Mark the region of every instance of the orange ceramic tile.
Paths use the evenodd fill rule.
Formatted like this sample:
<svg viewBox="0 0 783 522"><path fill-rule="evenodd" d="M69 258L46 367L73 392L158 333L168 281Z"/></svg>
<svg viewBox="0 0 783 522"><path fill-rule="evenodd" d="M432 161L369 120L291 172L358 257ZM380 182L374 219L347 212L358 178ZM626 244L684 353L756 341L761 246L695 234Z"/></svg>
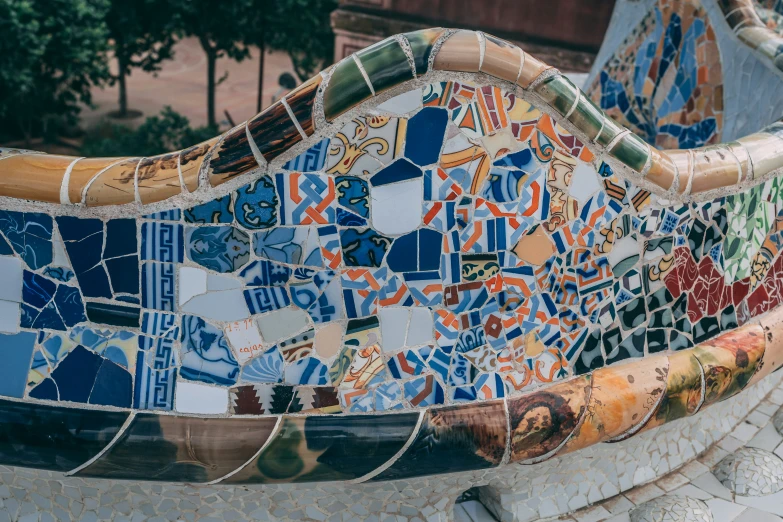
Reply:
<svg viewBox="0 0 783 522"><path fill-rule="evenodd" d="M516 84L524 88L528 88L536 78L537 78L545 71L552 67L537 59L530 54L524 53L524 57L522 69Z"/></svg>
<svg viewBox="0 0 783 522"><path fill-rule="evenodd" d="M737 184L740 176L740 167L737 161L727 148L721 145L702 148L693 150L694 163L693 168L693 177L690 194L694 194Z"/></svg>
<svg viewBox="0 0 783 522"><path fill-rule="evenodd" d="M640 359L635 359L625 364L602 368L594 372L590 398L587 408L587 413L583 422L558 455L571 452L601 442L628 436L642 425L654 411L662 397L666 386L668 363L668 356L647 356Z"/></svg>
<svg viewBox="0 0 783 522"><path fill-rule="evenodd" d="M756 371L750 381L750 385L754 384L762 379L783 365L783 308L778 307L767 315L759 320L759 322L763 330L765 345L765 351Z"/></svg>
<svg viewBox="0 0 783 522"><path fill-rule="evenodd" d="M134 180L137 167L141 158L129 158L111 166L102 172L87 188L85 202L86 206L96 206L117 205L135 202L135 193Z"/></svg>
<svg viewBox="0 0 783 522"><path fill-rule="evenodd" d="M137 177L138 191L141 203L147 204L167 199L181 193L181 188L178 165L179 151L149 158L145 158L141 161L137 170Z"/></svg>
<svg viewBox="0 0 783 522"><path fill-rule="evenodd" d="M692 170L692 159L691 152L687 150L667 150L666 153L675 166L679 182L678 189L677 188L679 194L683 194L688 187L688 183Z"/></svg>
<svg viewBox="0 0 783 522"><path fill-rule="evenodd" d="M705 377L705 395L704 406L708 406L737 394L747 386L765 352L764 330L757 324L749 324L733 331L723 334L716 338L694 348L694 353L702 366Z"/></svg>
<svg viewBox="0 0 783 522"><path fill-rule="evenodd" d="M551 239L542 226L538 226L531 232L521 238L513 248L512 252L523 261L537 266L543 265L550 256L554 253L555 249Z"/></svg>
<svg viewBox="0 0 783 522"><path fill-rule="evenodd" d="M84 195L84 190L95 176L104 169L127 158L82 158L72 167L68 184L68 198L71 203L81 203Z"/></svg>
<svg viewBox="0 0 783 522"><path fill-rule="evenodd" d="M669 355L669 365L664 393L653 415L645 425L641 431L645 431L671 421L693 415L699 410L704 393L701 367L692 350L685 350Z"/></svg>
<svg viewBox="0 0 783 522"><path fill-rule="evenodd" d="M783 140L770 134L764 133L756 133L738 139L737 141L743 145L748 152L753 166L753 179L758 179L772 171L783 166Z"/></svg>
<svg viewBox="0 0 783 522"><path fill-rule="evenodd" d="M200 168L209 150L219 142L219 136L185 149L180 152L179 163L183 181L188 191L192 192L198 189Z"/></svg>
<svg viewBox="0 0 783 522"><path fill-rule="evenodd" d="M674 163L666 152L660 151L651 147L651 167L647 173L645 178L653 183L666 190L670 189L677 175L677 170Z"/></svg>
<svg viewBox="0 0 783 522"><path fill-rule="evenodd" d="M485 34L485 52L480 71L510 82L516 82L521 69L522 57L522 51L514 45L491 35Z"/></svg>
<svg viewBox="0 0 783 522"><path fill-rule="evenodd" d="M60 203L60 190L65 172L68 167L76 158L68 156L41 154L17 154L0 161L0 195L15 198L56 203Z"/></svg>
<svg viewBox="0 0 783 522"><path fill-rule="evenodd" d="M591 376L587 374L555 385L551 387L522 396L508 399L509 420L511 429L511 462L526 461L533 459L542 459L551 454L563 444L577 427L583 416L590 396Z"/></svg>
<svg viewBox="0 0 783 522"><path fill-rule="evenodd" d="M480 47L477 35L474 31L461 30L451 35L443 44L435 57L433 65L435 70L457 71L470 72L478 72L480 63Z"/></svg>

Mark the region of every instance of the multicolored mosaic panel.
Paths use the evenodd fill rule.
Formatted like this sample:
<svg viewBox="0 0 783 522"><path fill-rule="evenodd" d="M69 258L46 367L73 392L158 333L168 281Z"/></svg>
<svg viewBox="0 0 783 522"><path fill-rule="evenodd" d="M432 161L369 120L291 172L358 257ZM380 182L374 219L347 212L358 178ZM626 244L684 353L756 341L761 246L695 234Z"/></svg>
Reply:
<svg viewBox="0 0 783 522"><path fill-rule="evenodd" d="M587 91L590 97L609 115L658 148L687 149L719 142L722 125L723 101L722 69L716 36L700 0L687 0L680 2L660 0L612 55Z"/></svg>
<svg viewBox="0 0 783 522"><path fill-rule="evenodd" d="M381 105L376 112L353 118L333 137L323 139L279 169L226 195L191 208L162 211L137 220L64 217L9 211L0 211L0 294L3 364L0 393L9 397L154 410L225 415L386 411L501 398L632 358L693 347L780 304L783 264L779 255L783 226L782 198L777 177L746 192L701 203L663 207L656 197L621 178L551 117L515 94L490 86L450 80L405 93Z"/></svg>

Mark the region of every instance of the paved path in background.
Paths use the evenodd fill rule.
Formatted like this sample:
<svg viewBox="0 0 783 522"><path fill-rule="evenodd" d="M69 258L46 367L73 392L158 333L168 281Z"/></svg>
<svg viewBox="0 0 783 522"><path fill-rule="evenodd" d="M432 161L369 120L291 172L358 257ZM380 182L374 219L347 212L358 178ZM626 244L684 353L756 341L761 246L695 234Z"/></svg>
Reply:
<svg viewBox="0 0 783 522"><path fill-rule="evenodd" d="M128 80L129 107L144 112L144 117L157 114L164 106L169 105L176 111L188 117L193 126L206 125L206 58L196 39L188 38L176 43L174 60L164 62L162 70L155 75L134 70ZM216 88L216 116L219 122L225 120L224 110L228 110L235 122L240 123L256 114L256 105L259 57L259 48L251 48L251 57L240 63L227 58L218 59L216 78L220 78L228 71L228 77ZM94 109L85 109L82 114L82 126L87 127L93 126L108 113L118 108L118 86L93 89ZM270 105L273 94L278 90L278 76L285 71L294 73L288 54L275 52L266 54L265 66L264 107Z"/></svg>

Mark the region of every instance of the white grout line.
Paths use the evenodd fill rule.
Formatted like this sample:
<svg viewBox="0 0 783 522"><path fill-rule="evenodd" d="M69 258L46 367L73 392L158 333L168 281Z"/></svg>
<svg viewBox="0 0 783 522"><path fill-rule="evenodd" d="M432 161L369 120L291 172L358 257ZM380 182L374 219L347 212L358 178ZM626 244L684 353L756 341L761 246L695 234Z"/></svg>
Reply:
<svg viewBox="0 0 783 522"><path fill-rule="evenodd" d="M114 446L124 434L127 429L135 418L136 413L135 411L131 411L127 418L113 439L99 452L89 460L71 471L65 473L65 476L71 476L80 471L88 467L99 459L108 451L114 447Z"/></svg>
<svg viewBox="0 0 783 522"><path fill-rule="evenodd" d="M223 476L210 482L205 483L204 485L214 485L236 474L244 469L260 455L277 436L282 423L283 415L279 415L277 420L268 438L255 454L246 462L238 468Z"/></svg>
<svg viewBox="0 0 783 522"><path fill-rule="evenodd" d="M403 455L416 439L419 433L420 428L423 422L424 415L428 410L421 410L416 424L409 438L400 450L386 462L379 467L361 477L347 481L345 483L353 484L357 484L365 482L381 474L394 464Z"/></svg>
<svg viewBox="0 0 783 522"><path fill-rule="evenodd" d="M294 124L303 140L306 140L308 137L302 128L296 117L286 100L284 96L280 101L285 108L290 118ZM249 130L247 133L249 137L250 135ZM255 145L254 141L252 145Z"/></svg>
<svg viewBox="0 0 783 522"><path fill-rule="evenodd" d="M79 157L70 163L66 169L63 177L60 189L60 205L69 205L72 203L69 198L69 183L72 170L76 163L85 157Z"/></svg>
<svg viewBox="0 0 783 522"><path fill-rule="evenodd" d="M355 52L351 57L353 59L362 75L365 81L371 92L373 97L376 95L374 88L359 58Z"/></svg>

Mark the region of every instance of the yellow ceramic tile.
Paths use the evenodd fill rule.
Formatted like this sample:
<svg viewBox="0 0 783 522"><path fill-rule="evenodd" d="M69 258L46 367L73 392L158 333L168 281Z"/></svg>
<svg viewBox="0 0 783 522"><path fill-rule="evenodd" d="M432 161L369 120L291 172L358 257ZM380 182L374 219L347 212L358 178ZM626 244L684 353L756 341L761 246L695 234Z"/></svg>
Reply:
<svg viewBox="0 0 783 522"><path fill-rule="evenodd" d="M490 35L485 34L485 52L483 62L481 66L481 72L487 73L498 78L512 82L516 82L520 72L522 53L521 49L510 43Z"/></svg>
<svg viewBox="0 0 783 522"><path fill-rule="evenodd" d="M84 196L84 190L93 178L104 169L128 158L118 158L85 158L81 159L72 167L68 184L68 195L70 203L81 203Z"/></svg>
<svg viewBox="0 0 783 522"><path fill-rule="evenodd" d="M86 206L101 206L131 203L135 201L135 191L134 182L136 169L141 158L129 158L108 168L95 179L87 189L85 200Z"/></svg>
<svg viewBox="0 0 783 522"><path fill-rule="evenodd" d="M660 401L666 386L668 363L668 356L648 356L628 363L599 369L594 372L591 393L586 415L583 422L558 455L571 452L597 443L614 439L628 435L645 422L655 409Z"/></svg>
<svg viewBox="0 0 783 522"><path fill-rule="evenodd" d="M140 162L137 172L137 180L139 196L142 203L147 204L167 199L181 193L181 187L178 167L179 151L144 159Z"/></svg>
<svg viewBox="0 0 783 522"><path fill-rule="evenodd" d="M674 163L666 152L659 151L655 148L651 148L651 167L646 176L646 179L657 185L665 190L669 190L673 184L674 180L677 175L677 171Z"/></svg>
<svg viewBox="0 0 783 522"><path fill-rule="evenodd" d="M433 66L435 70L457 71L470 72L478 72L480 63L480 47L476 32L463 30L457 32L449 37L443 44L434 59Z"/></svg>
<svg viewBox="0 0 783 522"><path fill-rule="evenodd" d="M75 157L43 154L17 154L0 161L0 195L16 198L56 203L60 203L60 190L66 169L76 158Z"/></svg>
<svg viewBox="0 0 783 522"><path fill-rule="evenodd" d="M219 142L219 136L188 148L181 151L179 159L181 173L184 184L188 191L193 192L198 188L200 168L209 150Z"/></svg>
<svg viewBox="0 0 783 522"><path fill-rule="evenodd" d="M671 421L693 415L698 411L701 404L704 391L701 367L692 350L685 350L669 355L669 365L666 382L666 387L662 398L653 415L645 425L641 431L645 431Z"/></svg>
<svg viewBox="0 0 783 522"><path fill-rule="evenodd" d="M693 177L690 194L694 194L728 186L732 186L739 182L740 166L734 157L723 145L693 150Z"/></svg>

